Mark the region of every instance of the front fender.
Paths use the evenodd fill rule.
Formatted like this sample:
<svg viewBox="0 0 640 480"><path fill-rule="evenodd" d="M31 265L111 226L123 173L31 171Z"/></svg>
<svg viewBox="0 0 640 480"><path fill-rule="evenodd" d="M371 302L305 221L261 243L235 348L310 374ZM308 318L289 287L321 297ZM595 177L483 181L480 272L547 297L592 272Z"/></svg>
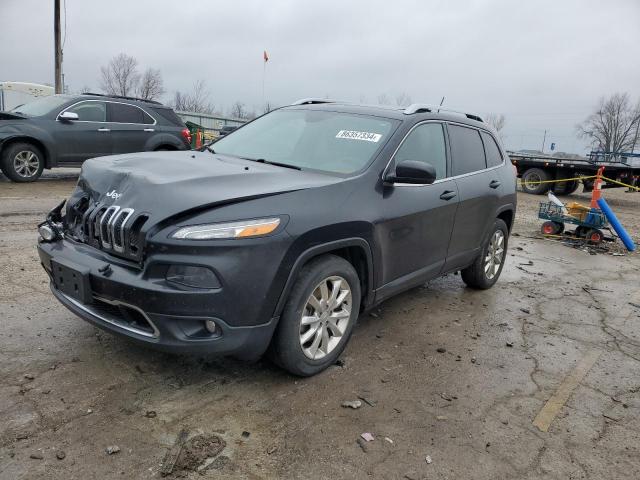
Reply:
<svg viewBox="0 0 640 480"><path fill-rule="evenodd" d="M284 307L290 292L301 269L309 260L320 255L349 247L355 247L361 249L366 260L367 268L366 291L363 292L363 305L368 306L373 302L373 295L374 269L372 252L369 241L361 237L350 237L309 246L301 251L293 245L286 257L291 257L291 252L295 251L295 258L293 262L284 260L281 268L289 271L287 278L277 303L273 317L279 317Z"/></svg>

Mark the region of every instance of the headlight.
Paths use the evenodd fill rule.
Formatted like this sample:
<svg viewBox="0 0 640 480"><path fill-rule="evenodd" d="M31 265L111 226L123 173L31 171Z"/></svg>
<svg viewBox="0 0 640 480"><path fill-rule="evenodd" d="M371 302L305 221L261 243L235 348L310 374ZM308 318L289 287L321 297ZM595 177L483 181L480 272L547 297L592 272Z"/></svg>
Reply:
<svg viewBox="0 0 640 480"><path fill-rule="evenodd" d="M266 218L243 221L182 227L170 236L177 239L202 240L243 238L257 237L266 235L273 232L277 228L280 223L280 218Z"/></svg>

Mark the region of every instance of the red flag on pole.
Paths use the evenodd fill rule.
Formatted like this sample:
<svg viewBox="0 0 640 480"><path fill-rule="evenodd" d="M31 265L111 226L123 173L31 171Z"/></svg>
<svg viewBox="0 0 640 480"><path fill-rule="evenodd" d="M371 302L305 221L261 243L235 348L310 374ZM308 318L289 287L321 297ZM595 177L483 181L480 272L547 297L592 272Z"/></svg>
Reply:
<svg viewBox="0 0 640 480"><path fill-rule="evenodd" d="M265 49L263 52L263 58L265 63L268 62L269 58L268 54Z"/></svg>

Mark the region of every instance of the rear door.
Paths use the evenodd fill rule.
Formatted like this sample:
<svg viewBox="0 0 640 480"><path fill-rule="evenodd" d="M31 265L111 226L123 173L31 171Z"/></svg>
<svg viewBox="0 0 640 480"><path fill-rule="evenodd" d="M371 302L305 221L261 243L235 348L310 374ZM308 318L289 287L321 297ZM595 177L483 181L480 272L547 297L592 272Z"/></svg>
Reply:
<svg viewBox="0 0 640 480"><path fill-rule="evenodd" d="M451 151L452 170L458 189L460 203L457 211L446 263L445 270L450 271L460 267L464 267L471 263L479 253L487 232L496 217L496 212L502 191L501 178L497 166L493 165L496 159L492 157L492 166L488 168L484 144L480 130L472 127L449 123L447 128Z"/></svg>
<svg viewBox="0 0 640 480"><path fill-rule="evenodd" d="M108 119L113 141L113 146L112 150L114 154L118 154L145 151L147 142L155 131L156 120L149 114L138 106L117 102L108 102Z"/></svg>
<svg viewBox="0 0 640 480"><path fill-rule="evenodd" d="M382 252L382 282L384 286L380 293L382 299L406 287L407 283L419 283L438 274L444 265L458 201L456 182L449 177L446 145L443 125L438 122L427 122L419 124L412 129L396 152L390 164L390 169L403 160L423 161L430 164L436 169L437 179L433 184L427 185L396 184L385 187L382 205L384 220L377 225L376 233Z"/></svg>
<svg viewBox="0 0 640 480"><path fill-rule="evenodd" d="M106 102L93 100L84 100L65 108L60 113L67 111L78 114L78 120L67 121L56 118L53 134L58 152L58 162L62 163L77 164L89 158L111 154L111 139L109 129L106 122L107 116Z"/></svg>

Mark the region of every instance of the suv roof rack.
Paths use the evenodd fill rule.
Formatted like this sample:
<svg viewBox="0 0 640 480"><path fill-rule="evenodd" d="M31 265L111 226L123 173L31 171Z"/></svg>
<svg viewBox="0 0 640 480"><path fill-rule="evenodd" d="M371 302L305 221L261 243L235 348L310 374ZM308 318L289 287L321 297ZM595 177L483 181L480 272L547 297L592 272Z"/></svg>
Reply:
<svg viewBox="0 0 640 480"><path fill-rule="evenodd" d="M91 92L87 92L82 94L83 95L103 97L114 98L124 99L133 101L137 101L154 104L161 105L163 104L157 101L128 96L114 95L95 93Z"/></svg>
<svg viewBox="0 0 640 480"><path fill-rule="evenodd" d="M472 120L483 122L482 118L477 115L453 110L439 106L435 106L427 104L416 103L410 105L403 110L403 114L409 115L417 113L426 113L443 111L444 112L461 114Z"/></svg>
<svg viewBox="0 0 640 480"><path fill-rule="evenodd" d="M305 99L300 99L292 103L291 105L304 105L317 104L336 103L336 101L334 100L318 98L303 98Z"/></svg>

